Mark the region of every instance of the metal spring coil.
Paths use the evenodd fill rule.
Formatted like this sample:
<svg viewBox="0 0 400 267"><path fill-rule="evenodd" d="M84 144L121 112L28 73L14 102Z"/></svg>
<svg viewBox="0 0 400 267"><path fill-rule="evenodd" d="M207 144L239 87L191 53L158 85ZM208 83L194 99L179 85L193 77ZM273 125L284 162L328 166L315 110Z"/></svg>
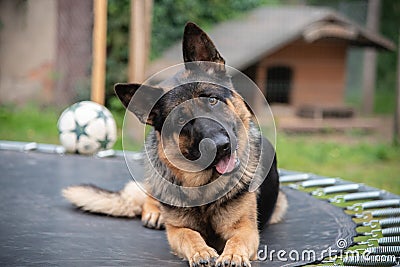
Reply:
<svg viewBox="0 0 400 267"><path fill-rule="evenodd" d="M370 254L373 255L393 255L400 256L400 246L382 246L380 247L371 247L366 249L365 251Z"/></svg>
<svg viewBox="0 0 400 267"><path fill-rule="evenodd" d="M394 266L397 264L396 259L392 258L388 259L384 261L380 259L372 257L366 258L353 256L351 257L347 257L343 259L343 265L346 266L352 265L359 266ZM379 255L375 256L378 257Z"/></svg>
<svg viewBox="0 0 400 267"><path fill-rule="evenodd" d="M386 200L381 200L366 202L361 204L361 207L364 209L380 208L394 206L400 206L400 199L390 199Z"/></svg>
<svg viewBox="0 0 400 267"><path fill-rule="evenodd" d="M371 214L374 217L389 217L400 216L400 208L389 208L391 209L386 209L376 210L372 211Z"/></svg>
<svg viewBox="0 0 400 267"><path fill-rule="evenodd" d="M391 236L389 237L385 237L378 239L378 244L381 245L400 245L400 236Z"/></svg>
<svg viewBox="0 0 400 267"><path fill-rule="evenodd" d="M392 228L388 228L382 229L382 235L385 236L395 236L400 235L400 227L390 227Z"/></svg>
<svg viewBox="0 0 400 267"><path fill-rule="evenodd" d="M393 217L395 218L391 218L383 219L379 221L380 225L382 228L386 228L396 226L400 226L400 217Z"/></svg>

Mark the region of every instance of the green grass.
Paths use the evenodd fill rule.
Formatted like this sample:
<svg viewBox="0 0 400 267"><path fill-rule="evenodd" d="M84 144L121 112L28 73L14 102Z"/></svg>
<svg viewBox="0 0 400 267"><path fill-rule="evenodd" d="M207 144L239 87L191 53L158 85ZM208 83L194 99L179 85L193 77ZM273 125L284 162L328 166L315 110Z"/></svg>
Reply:
<svg viewBox="0 0 400 267"><path fill-rule="evenodd" d="M0 140L27 141L34 141L39 143L60 144L58 136L57 122L62 110L58 110L54 108L40 108L34 105L30 105L20 108L9 105L0 106ZM113 112L113 115L116 121L118 129L118 134L119 138L114 146L115 149L122 150L121 130L124 116L124 114L120 112Z"/></svg>
<svg viewBox="0 0 400 267"><path fill-rule="evenodd" d="M356 144L342 144L337 142L321 141L316 141L310 136L289 136L282 134L278 134L277 143L277 148L278 164L280 168L309 172L321 175L333 177L340 177L346 180L362 183L375 187L387 190L396 194L400 194L400 147L395 147L388 144L354 143Z"/></svg>
<svg viewBox="0 0 400 267"><path fill-rule="evenodd" d="M377 144L369 142L358 142L347 144L321 139L316 139L308 135L296 136L277 133L277 146L278 164L280 168L314 173L334 177L340 177L346 180L362 183L398 194L400 194L400 148L385 144ZM59 144L56 124L61 111L49 108L39 108L32 105L22 108L18 108L11 106L0 106L0 140L33 141L37 142ZM118 135L121 136L121 129L124 115L122 111L113 112L119 129ZM122 149L121 137L115 145L114 149Z"/></svg>
<svg viewBox="0 0 400 267"><path fill-rule="evenodd" d="M9 105L5 106L0 106L0 139L4 140L31 141L58 144L58 133L56 123L61 112L51 108L40 109L33 105L29 105L22 108L18 108L14 106Z"/></svg>

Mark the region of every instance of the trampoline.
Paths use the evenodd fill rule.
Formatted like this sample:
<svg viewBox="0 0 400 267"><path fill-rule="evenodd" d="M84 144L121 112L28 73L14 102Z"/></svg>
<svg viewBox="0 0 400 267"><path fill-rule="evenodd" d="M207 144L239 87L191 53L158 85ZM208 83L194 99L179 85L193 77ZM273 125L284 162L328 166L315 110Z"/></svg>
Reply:
<svg viewBox="0 0 400 267"><path fill-rule="evenodd" d="M60 154L59 147L42 145L34 147L33 151L24 151L23 147L10 150L10 146L0 142L0 202L0 263L5 266L147 266L188 266L187 262L171 254L164 231L147 229L143 227L139 219L117 218L86 213L75 208L61 196L61 189L71 185L90 183L112 190L120 190L131 178L123 157L119 155L105 158ZM269 226L261 235L258 261L253 262L251 266L303 266L310 263L334 266L336 262L323 253L329 249L338 251L332 255L342 252L350 247L365 245L366 240L357 242L357 238L368 236L355 229L381 223L381 218L392 219L391 229L400 226L399 197L383 191L371 195L378 190L363 186L351 187L348 182L336 178L334 184L324 177L281 170L282 187L288 197L289 209L284 221L279 224ZM384 216L368 215L377 217L365 222L364 217L353 217L369 207L362 207L360 203L368 203L385 200L393 202L377 207L390 212ZM143 176L140 154L131 153L137 166L134 176ZM393 255L400 252L400 232L389 245L393 248ZM316 254L305 259L302 254L312 251ZM336 185L335 195L325 190ZM348 259L347 263L343 260L348 266L355 262ZM395 266L393 258L388 266ZM277 253L281 250L286 251L285 255ZM354 193L365 194L357 197ZM368 197L364 192L371 192ZM384 246L380 243L376 246Z"/></svg>

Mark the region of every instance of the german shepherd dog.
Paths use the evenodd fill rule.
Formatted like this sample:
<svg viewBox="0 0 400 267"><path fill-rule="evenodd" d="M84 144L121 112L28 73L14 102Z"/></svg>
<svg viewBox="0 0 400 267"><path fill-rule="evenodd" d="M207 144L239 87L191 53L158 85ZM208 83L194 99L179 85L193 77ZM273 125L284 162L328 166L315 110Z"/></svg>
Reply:
<svg viewBox="0 0 400 267"><path fill-rule="evenodd" d="M132 217L140 216L145 227L160 229L165 227L169 244L175 254L189 261L189 266L250 266L250 260L256 260L259 243L259 232L268 223L275 223L281 220L287 207L286 195L279 191L279 180L274 149L270 142L262 137L255 116L239 94L235 91L224 60L207 34L195 24L188 22L184 30L183 45L184 70L177 73L167 81L155 86L135 84L115 84L115 91L122 104L142 122L153 127L146 140L145 178L143 186L146 190L147 194L133 181L129 183L120 192L111 192L92 185L71 186L63 190L63 195L76 206L87 211L112 215ZM261 181L257 190L250 190L250 183L255 180ZM156 99L150 111L146 112L150 99ZM201 82L205 78L214 77L218 82ZM131 99L140 94L139 100L130 105ZM176 186L178 194L170 189L171 185ZM187 78L201 81L187 83ZM170 86L178 82L179 86ZM194 115L199 111L201 116Z"/></svg>

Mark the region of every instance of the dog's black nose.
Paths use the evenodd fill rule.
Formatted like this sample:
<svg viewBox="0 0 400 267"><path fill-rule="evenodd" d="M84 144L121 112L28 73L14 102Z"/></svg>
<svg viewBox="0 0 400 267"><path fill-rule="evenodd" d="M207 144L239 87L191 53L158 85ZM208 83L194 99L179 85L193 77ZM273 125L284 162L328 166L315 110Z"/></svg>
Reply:
<svg viewBox="0 0 400 267"><path fill-rule="evenodd" d="M217 154L221 156L224 156L230 153L231 149L231 146L230 141L228 136L224 134L219 134L212 138L217 150Z"/></svg>

